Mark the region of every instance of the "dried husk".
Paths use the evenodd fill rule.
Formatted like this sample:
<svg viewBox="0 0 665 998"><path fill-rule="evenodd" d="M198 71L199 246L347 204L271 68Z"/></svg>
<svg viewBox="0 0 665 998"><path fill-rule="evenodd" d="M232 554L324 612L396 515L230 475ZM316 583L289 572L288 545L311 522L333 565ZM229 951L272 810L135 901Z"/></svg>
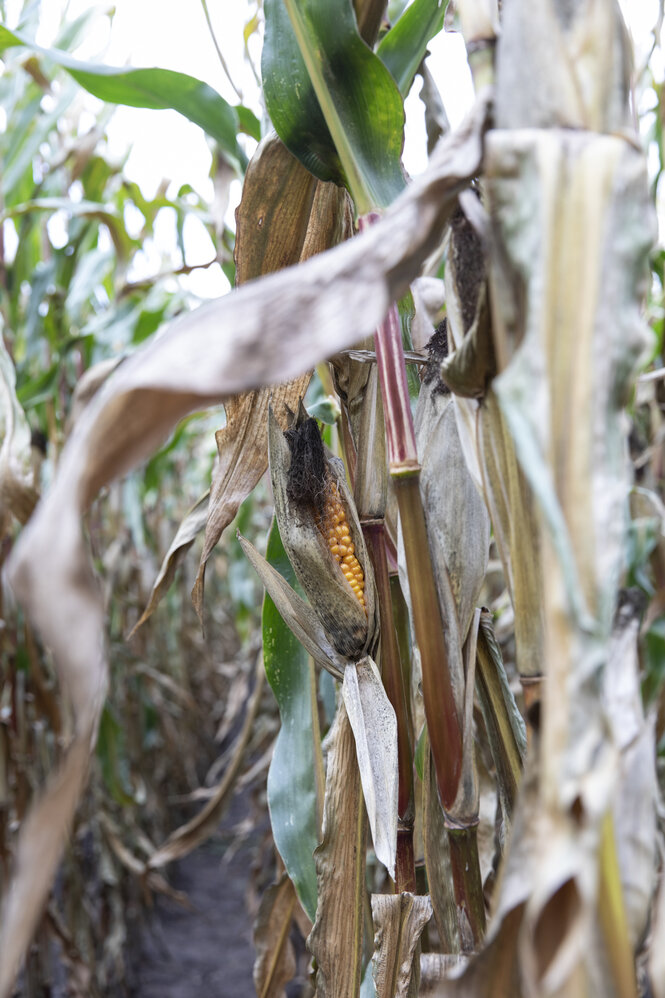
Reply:
<svg viewBox="0 0 665 998"><path fill-rule="evenodd" d="M459 825L477 822L479 793L475 762L470 704L473 698L475 658L475 634L469 636L473 651L464 648L485 573L489 550L489 519L484 502L470 476L460 442L454 410L455 400L441 383L438 371L440 358L434 348L434 358L423 383L416 410L415 425L418 455L421 466L420 489L427 522L429 544L442 619L452 686L458 715L463 722L462 771L457 797L447 817Z"/></svg>
<svg viewBox="0 0 665 998"><path fill-rule="evenodd" d="M345 508L356 555L365 576L365 610L358 601L329 550L326 541L311 511L297 506L288 493L287 482L292 458L288 443L271 410L268 425L270 469L276 517L284 547L301 586L337 652L353 662L374 651L378 629L378 616L373 573L352 496L347 484L343 466L330 452L326 452L326 472L330 482L336 485L338 494Z"/></svg>
<svg viewBox="0 0 665 998"><path fill-rule="evenodd" d="M245 554L257 573L283 619L292 632L319 665L325 668L337 679L343 679L348 660L337 652L314 610L256 550L246 538L238 533L238 539Z"/></svg>
<svg viewBox="0 0 665 998"><path fill-rule="evenodd" d="M397 837L398 783L397 724L395 712L387 696L376 665L369 657L345 668L342 695L355 740L357 758L375 853L394 880Z"/></svg>
<svg viewBox="0 0 665 998"><path fill-rule="evenodd" d="M372 895L371 901L374 938L373 973L377 998L417 998L419 991L420 967L417 947L422 931L432 914L432 907L429 897L404 892L394 895Z"/></svg>

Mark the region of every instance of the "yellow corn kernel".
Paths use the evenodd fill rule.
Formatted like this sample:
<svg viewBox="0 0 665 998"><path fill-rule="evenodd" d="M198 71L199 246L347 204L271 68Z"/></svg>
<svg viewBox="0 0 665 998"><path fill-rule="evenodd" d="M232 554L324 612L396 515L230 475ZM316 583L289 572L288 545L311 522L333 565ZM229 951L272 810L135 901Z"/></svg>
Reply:
<svg viewBox="0 0 665 998"><path fill-rule="evenodd" d="M345 577L356 597L366 611L364 592L365 583L362 568L355 554L355 548L351 540L351 535L344 508L340 500L337 486L333 485L326 498L322 515L318 523L318 527L325 539L331 553L335 560L340 566Z"/></svg>

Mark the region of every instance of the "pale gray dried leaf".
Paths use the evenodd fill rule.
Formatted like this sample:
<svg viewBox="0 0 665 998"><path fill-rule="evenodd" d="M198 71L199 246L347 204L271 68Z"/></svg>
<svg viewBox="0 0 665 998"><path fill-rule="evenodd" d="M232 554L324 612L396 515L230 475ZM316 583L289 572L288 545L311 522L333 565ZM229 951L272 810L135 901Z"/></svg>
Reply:
<svg viewBox="0 0 665 998"><path fill-rule="evenodd" d="M421 470L421 493L427 520L431 552L437 580L441 579L446 591L438 591L445 622L454 614L458 620L460 644L465 641L469 626L483 583L489 555L490 523L486 506L471 477L460 441L453 397L442 392L440 381L433 380L422 387L417 404L415 424ZM454 602L447 606L447 575Z"/></svg>
<svg viewBox="0 0 665 998"><path fill-rule="evenodd" d="M367 657L345 668L342 692L347 714L354 734L358 764L375 853L394 880L397 836L398 781L397 722L394 710L387 696L376 665L371 658Z"/></svg>
<svg viewBox="0 0 665 998"><path fill-rule="evenodd" d="M374 930L373 972L377 998L408 998L419 994L420 965L416 950L422 931L432 915L432 905L428 896L403 892L399 894L373 894L371 898L372 917Z"/></svg>
<svg viewBox="0 0 665 998"><path fill-rule="evenodd" d="M5 519L14 516L22 523L27 522L39 498L33 474L31 450L31 434L27 419L16 395L15 385L16 379L13 363L4 345L0 324L0 531L3 527Z"/></svg>
<svg viewBox="0 0 665 998"><path fill-rule="evenodd" d="M315 852L318 892L316 920L306 944L317 963L316 998L358 998L363 960L362 946L365 888L365 868L367 823L353 733L343 701L339 705L330 734L324 805L323 840Z"/></svg>
<svg viewBox="0 0 665 998"><path fill-rule="evenodd" d="M658 787L656 767L655 718L645 719L642 703L638 654L638 641L641 612L640 602L626 594L617 614L603 680L603 693L614 740L620 754L618 783L613 802L614 829L625 909L632 948L636 949L645 929L655 883L657 852L656 829L656 809L658 797Z"/></svg>
<svg viewBox="0 0 665 998"><path fill-rule="evenodd" d="M178 568L200 532L205 528L208 518L210 493L209 489L187 513L181 523L162 562L161 566L152 588L148 602L141 616L128 635L130 639L152 614L172 583Z"/></svg>
<svg viewBox="0 0 665 998"><path fill-rule="evenodd" d="M290 932L295 910L299 903L292 883L285 871L278 881L267 888L262 897L253 930L256 955L253 972L254 984L258 998L285 998L285 987L294 977L296 970L295 954L290 939Z"/></svg>
<svg viewBox="0 0 665 998"><path fill-rule="evenodd" d="M69 432L81 413L101 387L125 359L125 355L121 354L101 361L87 369L78 381L74 390L70 411L67 422L67 427Z"/></svg>
<svg viewBox="0 0 665 998"><path fill-rule="evenodd" d="M501 129L564 127L611 133L634 129L629 107L630 79L632 60L629 40L618 3L593 0L574 0L568 3L547 2L535 5L528 0L512 0L504 6L501 28L501 42L497 52L496 81L497 90L496 125Z"/></svg>
<svg viewBox="0 0 665 998"><path fill-rule="evenodd" d="M316 614L310 605L298 595L286 581L256 550L241 534L237 535L244 552L256 571L284 621L292 632L317 662L329 671L337 679L342 679L347 662L336 650L331 643Z"/></svg>
<svg viewBox="0 0 665 998"><path fill-rule="evenodd" d="M477 43L486 46L494 39L499 30L499 13L497 0L455 0L454 11L459 19L460 28L467 46Z"/></svg>
<svg viewBox="0 0 665 998"><path fill-rule="evenodd" d="M104 623L101 600L84 543L80 518L100 489L149 455L182 417L241 392L302 374L321 360L371 334L394 300L399 300L440 238L458 193L479 170L488 102L485 94L464 127L440 143L428 169L400 197L381 220L361 236L293 268L249 284L176 320L125 361L83 410L64 449L54 483L15 546L8 564L8 580L46 645L51 648L63 693L73 702L77 731L89 752L104 700L108 666L103 650ZM3 977L0 998L7 998L13 968L23 953L49 887L64 841L64 829L71 818L82 783L77 769L57 802L48 794L35 805L34 822L25 826L18 849L27 859L18 868L9 892L20 901L10 909L19 915L4 919L0 961ZM50 825L54 807L59 815L60 835L50 834L53 849L45 854L33 831Z"/></svg>
<svg viewBox="0 0 665 998"><path fill-rule="evenodd" d="M543 663L546 667L538 777L526 770L496 904L496 926L522 909L518 958L526 992L548 995L587 986L585 993L608 993L608 979L624 959L632 967L630 948L617 919L598 917L598 897L611 892L612 867L606 816L616 790L617 754L609 739L598 691L608 653L618 583L625 553L625 507L629 484L623 407L629 395L633 373L649 340L640 316L652 222L643 157L633 145L619 138L567 130L524 129L512 133L496 131L487 135L485 169L496 265L492 272L494 316L500 373L493 383L521 467L535 499L543 630ZM609 962L599 961L595 926L601 922ZM591 987L594 976L602 981L601 989Z"/></svg>

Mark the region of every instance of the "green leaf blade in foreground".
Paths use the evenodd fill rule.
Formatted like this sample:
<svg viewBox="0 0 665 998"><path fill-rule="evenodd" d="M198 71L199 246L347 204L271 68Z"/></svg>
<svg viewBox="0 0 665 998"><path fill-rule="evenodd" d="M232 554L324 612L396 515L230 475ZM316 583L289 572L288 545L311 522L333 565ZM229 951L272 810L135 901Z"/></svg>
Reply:
<svg viewBox="0 0 665 998"><path fill-rule="evenodd" d="M402 100L394 80L381 61L360 38L350 0L332 3L311 0L265 0L266 34L262 63L264 90L268 110L276 130L289 150L320 179L346 183L360 213L390 204L406 184L400 162L403 141L404 115Z"/></svg>
<svg viewBox="0 0 665 998"><path fill-rule="evenodd" d="M448 0L414 0L379 44L377 54L389 70L395 81L403 98L407 96L418 68L426 52L429 41L442 29Z"/></svg>
<svg viewBox="0 0 665 998"><path fill-rule="evenodd" d="M94 96L106 102L156 110L174 109L199 126L216 141L235 167L244 171L248 159L238 143L236 134L239 126L238 113L209 85L189 75L161 68L117 68L79 61L62 50L41 47L20 33L11 31L0 24L0 52L15 46L25 46L46 57L64 69L84 88Z"/></svg>
<svg viewBox="0 0 665 998"><path fill-rule="evenodd" d="M316 705L316 682L312 660L284 623L269 595L265 595L262 620L264 660L267 677L279 706L281 725L268 775L267 790L273 835L277 847L307 915L314 922L317 903L317 883L314 853L319 841L319 789L323 783L323 771ZM267 559L294 588L299 589L296 579L283 547L275 521L268 538Z"/></svg>

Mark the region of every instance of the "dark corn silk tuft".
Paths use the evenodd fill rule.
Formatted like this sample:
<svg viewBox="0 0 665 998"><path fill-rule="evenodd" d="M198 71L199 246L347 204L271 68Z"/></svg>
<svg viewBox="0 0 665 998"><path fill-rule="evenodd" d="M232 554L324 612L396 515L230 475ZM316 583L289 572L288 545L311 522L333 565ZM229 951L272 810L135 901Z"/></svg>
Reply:
<svg viewBox="0 0 665 998"><path fill-rule="evenodd" d="M321 436L315 419L308 417L302 420L302 413L294 424L285 434L291 455L287 484L287 494L293 506L305 516L312 516L330 551L352 591L366 612L364 572L356 556L347 515L336 483L332 481L328 470Z"/></svg>

